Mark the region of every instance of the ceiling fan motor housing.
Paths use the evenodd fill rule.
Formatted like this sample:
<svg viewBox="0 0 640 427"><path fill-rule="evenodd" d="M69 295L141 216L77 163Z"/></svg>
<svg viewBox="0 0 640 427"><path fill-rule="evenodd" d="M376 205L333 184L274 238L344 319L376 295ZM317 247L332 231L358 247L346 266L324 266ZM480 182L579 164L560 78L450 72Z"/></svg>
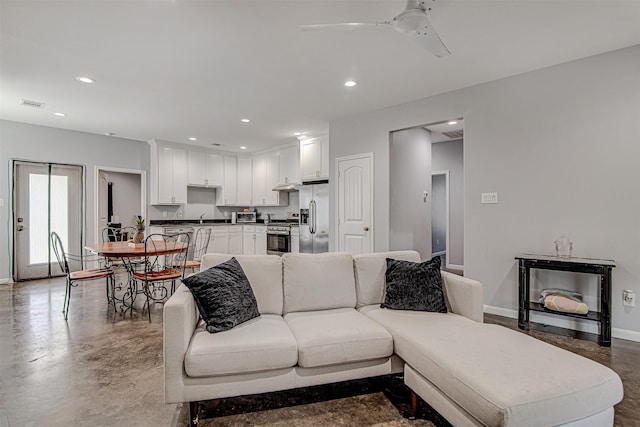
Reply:
<svg viewBox="0 0 640 427"><path fill-rule="evenodd" d="M396 31L403 33L415 32L417 30L425 27L428 23L425 10L419 8L407 10L398 15L394 20L394 27Z"/></svg>

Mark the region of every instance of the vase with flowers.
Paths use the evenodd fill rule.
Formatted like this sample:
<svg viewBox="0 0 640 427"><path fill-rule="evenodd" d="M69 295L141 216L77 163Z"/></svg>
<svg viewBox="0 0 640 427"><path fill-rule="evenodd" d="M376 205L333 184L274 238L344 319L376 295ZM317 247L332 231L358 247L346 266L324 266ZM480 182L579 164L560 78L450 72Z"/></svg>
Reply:
<svg viewBox="0 0 640 427"><path fill-rule="evenodd" d="M133 242L136 243L142 243L144 239L144 235L145 225L144 219L139 215L135 215L134 218L136 225L137 231L133 238Z"/></svg>

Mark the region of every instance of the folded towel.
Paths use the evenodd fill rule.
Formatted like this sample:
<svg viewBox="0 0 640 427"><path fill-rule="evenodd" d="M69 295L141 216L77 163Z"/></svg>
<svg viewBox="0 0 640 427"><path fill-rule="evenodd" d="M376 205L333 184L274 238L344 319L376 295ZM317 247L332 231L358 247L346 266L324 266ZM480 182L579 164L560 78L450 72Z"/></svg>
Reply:
<svg viewBox="0 0 640 427"><path fill-rule="evenodd" d="M550 310L568 313L572 313L584 315L588 313L589 309L585 303L563 295L548 295L540 299L545 308Z"/></svg>

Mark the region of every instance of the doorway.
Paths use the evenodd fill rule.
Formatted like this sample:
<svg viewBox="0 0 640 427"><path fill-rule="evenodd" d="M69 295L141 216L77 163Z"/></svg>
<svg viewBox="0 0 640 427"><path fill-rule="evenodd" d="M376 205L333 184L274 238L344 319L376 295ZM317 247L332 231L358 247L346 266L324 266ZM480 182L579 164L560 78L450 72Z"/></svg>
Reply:
<svg viewBox="0 0 640 427"><path fill-rule="evenodd" d="M140 214L147 222L146 209L146 171L142 170L97 166L95 166L95 192L96 196L95 201L95 218L94 242L101 242L102 236L102 230L110 224L119 224L123 227L134 226L133 217Z"/></svg>
<svg viewBox="0 0 640 427"><path fill-rule="evenodd" d="M432 171L432 198L431 215L432 219L431 226L432 250L432 257L440 256L442 261L441 266L447 266L447 256L449 229L449 217L448 213L449 207L449 170L444 171Z"/></svg>
<svg viewBox="0 0 640 427"><path fill-rule="evenodd" d="M442 268L459 273L463 272L464 234L464 205L463 118L449 120L390 132L389 169L389 250L400 250L413 249L420 253L423 260L444 254Z"/></svg>
<svg viewBox="0 0 640 427"><path fill-rule="evenodd" d="M50 235L53 230L59 235L67 252L81 254L84 218L84 166L22 161L13 160L12 165L13 175L13 250L12 254L16 281L21 281L55 276L63 274L51 249Z"/></svg>

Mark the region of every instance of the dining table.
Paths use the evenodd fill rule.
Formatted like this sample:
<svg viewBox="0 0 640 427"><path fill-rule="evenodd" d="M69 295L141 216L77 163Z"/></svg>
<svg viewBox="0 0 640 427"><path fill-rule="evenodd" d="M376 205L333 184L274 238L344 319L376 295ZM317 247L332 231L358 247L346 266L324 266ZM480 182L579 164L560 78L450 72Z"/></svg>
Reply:
<svg viewBox="0 0 640 427"><path fill-rule="evenodd" d="M136 288L136 282L133 278L136 266L144 262L145 258L162 256L182 252L187 252L189 247L188 242L174 241L153 240L141 243L135 243L123 241L96 243L85 246L85 249L90 252L106 259L106 265L113 265L118 259L128 274L127 284L122 283L114 284L111 290L107 290L107 298L109 302L114 304L114 310L119 303L121 312L123 313L132 308L137 294L141 292ZM124 290L122 297L116 297L116 290Z"/></svg>

